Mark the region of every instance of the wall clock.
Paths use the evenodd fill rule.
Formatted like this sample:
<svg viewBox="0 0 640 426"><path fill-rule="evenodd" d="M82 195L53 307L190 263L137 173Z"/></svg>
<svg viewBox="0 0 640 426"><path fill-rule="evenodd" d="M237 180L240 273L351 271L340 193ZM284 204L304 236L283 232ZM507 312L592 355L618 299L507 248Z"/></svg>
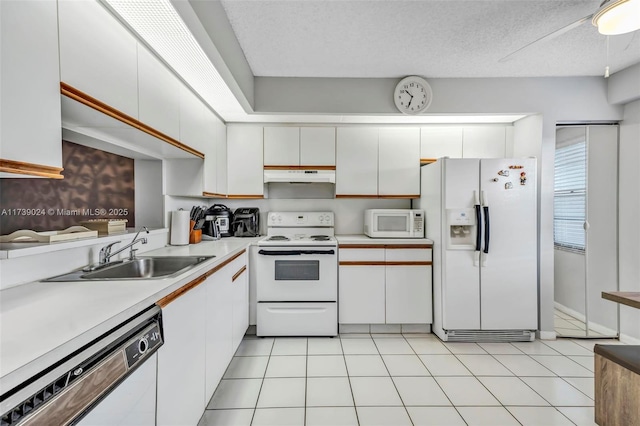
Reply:
<svg viewBox="0 0 640 426"><path fill-rule="evenodd" d="M432 90L426 79L416 76L409 76L402 79L397 85L394 92L394 101L396 106L399 111L405 114L417 114L425 110L430 106L432 99Z"/></svg>

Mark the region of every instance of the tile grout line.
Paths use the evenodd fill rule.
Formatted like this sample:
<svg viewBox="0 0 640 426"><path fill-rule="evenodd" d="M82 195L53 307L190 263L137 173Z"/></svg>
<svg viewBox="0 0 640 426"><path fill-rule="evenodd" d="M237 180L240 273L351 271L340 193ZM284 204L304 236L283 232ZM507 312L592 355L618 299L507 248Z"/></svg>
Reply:
<svg viewBox="0 0 640 426"><path fill-rule="evenodd" d="M268 369L271 359L271 355L273 351L273 349L275 345L275 338L273 338L272 344L269 353L269 357L267 361L267 365L265 369L260 387L256 401L250 424L251 425L253 424L258 407L258 401L259 401L262 390L266 376L266 373Z"/></svg>
<svg viewBox="0 0 640 426"><path fill-rule="evenodd" d="M342 342L342 339L339 334L338 337L340 337L340 346L341 348L343 361L345 365L345 370L347 374L347 378L352 399L353 403L353 408L356 416L356 420L358 424L358 426L360 426L359 414L358 413L355 400L353 388L351 382L351 375L350 377L348 366L346 362L346 356Z"/></svg>

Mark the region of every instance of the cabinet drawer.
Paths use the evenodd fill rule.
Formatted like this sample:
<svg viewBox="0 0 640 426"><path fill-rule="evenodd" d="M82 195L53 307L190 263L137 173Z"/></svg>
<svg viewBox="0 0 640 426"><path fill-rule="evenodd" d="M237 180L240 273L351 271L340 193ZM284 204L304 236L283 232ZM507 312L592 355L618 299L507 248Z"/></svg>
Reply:
<svg viewBox="0 0 640 426"><path fill-rule="evenodd" d="M338 253L340 262L346 261L369 262L385 262L385 250L382 248L351 248L347 247L340 247Z"/></svg>
<svg viewBox="0 0 640 426"><path fill-rule="evenodd" d="M386 262L401 262L432 261L432 249L415 248L417 249L405 248L397 248L388 247L385 251L385 258Z"/></svg>

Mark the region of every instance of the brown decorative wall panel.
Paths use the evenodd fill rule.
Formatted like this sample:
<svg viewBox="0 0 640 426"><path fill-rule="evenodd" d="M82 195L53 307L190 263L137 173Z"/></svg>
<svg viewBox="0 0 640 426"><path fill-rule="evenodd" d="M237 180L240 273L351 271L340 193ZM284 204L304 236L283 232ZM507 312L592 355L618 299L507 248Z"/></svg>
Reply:
<svg viewBox="0 0 640 426"><path fill-rule="evenodd" d="M131 159L69 142L63 141L62 148L63 154L64 180L30 178L16 178L0 179L0 234L7 234L20 229L31 229L36 231L59 230L75 225L84 220L100 218L128 219L128 227L135 227L134 218L134 161Z"/></svg>

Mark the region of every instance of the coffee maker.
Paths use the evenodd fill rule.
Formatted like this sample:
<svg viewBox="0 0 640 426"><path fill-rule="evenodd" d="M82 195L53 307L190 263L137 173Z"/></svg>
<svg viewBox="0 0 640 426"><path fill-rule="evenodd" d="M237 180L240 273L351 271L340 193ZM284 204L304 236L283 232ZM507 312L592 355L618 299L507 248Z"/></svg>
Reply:
<svg viewBox="0 0 640 426"><path fill-rule="evenodd" d="M232 235L236 237L254 237L259 236L259 208L248 208L244 207L236 209L233 215L234 218L232 224Z"/></svg>

